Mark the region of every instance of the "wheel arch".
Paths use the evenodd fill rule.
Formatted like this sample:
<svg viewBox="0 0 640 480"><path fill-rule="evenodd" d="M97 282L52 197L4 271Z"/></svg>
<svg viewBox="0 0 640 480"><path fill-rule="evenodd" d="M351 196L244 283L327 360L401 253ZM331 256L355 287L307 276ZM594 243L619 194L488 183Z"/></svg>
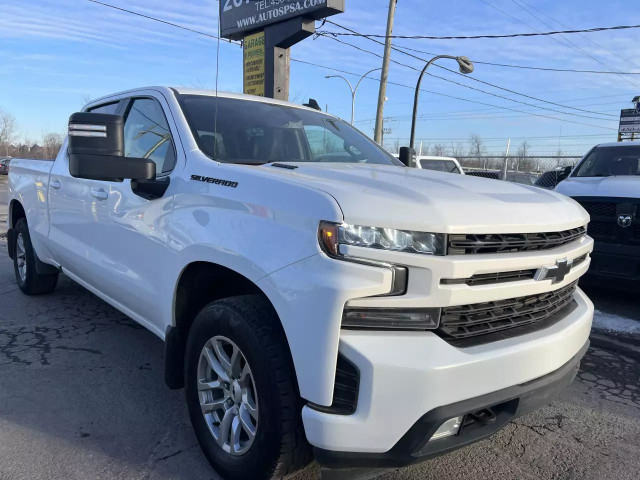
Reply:
<svg viewBox="0 0 640 480"><path fill-rule="evenodd" d="M9 205L9 213L8 222L9 228L15 228L17 221L21 218L26 218L26 213L23 206L19 200L13 198Z"/></svg>
<svg viewBox="0 0 640 480"><path fill-rule="evenodd" d="M278 312L272 302L263 290L253 281L242 274L228 267L209 261L194 261L184 266L177 280L174 292L173 309L173 319L171 324L167 329L165 337L165 381L170 388L175 389L184 388L184 375L183 368L186 343L190 329L196 316L204 306L219 299L242 295L258 295L264 298L279 320ZM291 361L291 349L282 323L278 320L278 326L287 342L287 347Z"/></svg>

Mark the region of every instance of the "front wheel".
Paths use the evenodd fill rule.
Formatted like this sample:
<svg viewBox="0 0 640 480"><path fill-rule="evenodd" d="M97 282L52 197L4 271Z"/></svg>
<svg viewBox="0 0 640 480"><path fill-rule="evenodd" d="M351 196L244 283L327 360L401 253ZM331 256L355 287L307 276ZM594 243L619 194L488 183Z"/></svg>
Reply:
<svg viewBox="0 0 640 480"><path fill-rule="evenodd" d="M257 480L281 478L306 465L311 460L311 451L304 435L300 413L301 405L287 343L271 305L259 295L248 295L224 299L210 303L197 316L190 330L187 344L185 365L186 397L191 421L202 450L214 468L226 479Z"/></svg>
<svg viewBox="0 0 640 480"><path fill-rule="evenodd" d="M14 240L14 271L18 285L22 292L28 295L36 295L49 293L54 290L58 280L58 273L43 275L37 273L36 266L36 255L30 237L28 226L25 218L21 218L16 222Z"/></svg>

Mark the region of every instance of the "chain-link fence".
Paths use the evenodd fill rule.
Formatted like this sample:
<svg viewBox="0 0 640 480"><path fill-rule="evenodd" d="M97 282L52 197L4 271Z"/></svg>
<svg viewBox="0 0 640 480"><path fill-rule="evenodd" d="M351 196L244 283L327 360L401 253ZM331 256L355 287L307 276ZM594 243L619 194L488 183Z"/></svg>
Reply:
<svg viewBox="0 0 640 480"><path fill-rule="evenodd" d="M580 156L559 156L525 156L515 157L493 156L461 156L457 157L464 170L464 174L499 180L503 180L526 185L532 185L548 189L553 189L561 181L565 179L573 168L581 158Z"/></svg>

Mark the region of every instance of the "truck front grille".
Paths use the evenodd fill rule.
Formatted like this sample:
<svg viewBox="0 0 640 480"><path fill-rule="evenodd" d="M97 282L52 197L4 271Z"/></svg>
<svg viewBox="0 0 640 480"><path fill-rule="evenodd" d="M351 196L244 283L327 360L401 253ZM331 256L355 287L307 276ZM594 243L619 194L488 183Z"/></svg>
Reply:
<svg viewBox="0 0 640 480"><path fill-rule="evenodd" d="M504 300L443 308L440 325L436 332L444 339L455 345L462 346L469 346L488 342L516 335L520 332L524 333L524 329L518 329L526 326L530 327L534 325L540 328L547 326L563 317L562 310L572 304L577 281L556 291Z"/></svg>
<svg viewBox="0 0 640 480"><path fill-rule="evenodd" d="M611 243L623 245L639 245L640 236L636 234L635 228L640 220L640 199L636 198L620 197L574 197L590 215L591 219L588 228L588 233L597 243ZM624 227L618 222L621 215L628 215L632 217L632 222L631 226Z"/></svg>
<svg viewBox="0 0 640 480"><path fill-rule="evenodd" d="M616 204L608 202L592 202L586 201L581 203L582 207L588 212L590 216L602 216L611 217L615 216L616 212Z"/></svg>
<svg viewBox="0 0 640 480"><path fill-rule="evenodd" d="M535 251L551 249L573 242L583 237L586 233L585 226L558 232L511 234L472 234L448 235L448 255L502 253Z"/></svg>
<svg viewBox="0 0 640 480"><path fill-rule="evenodd" d="M509 271L490 273L476 274L468 278L452 279L441 279L441 284L446 285L455 285L464 284L472 287L477 286L507 283L516 281L529 280L534 279L536 273L539 269L527 269L525 270ZM587 259L588 255L586 254L573 260L572 269L578 266Z"/></svg>

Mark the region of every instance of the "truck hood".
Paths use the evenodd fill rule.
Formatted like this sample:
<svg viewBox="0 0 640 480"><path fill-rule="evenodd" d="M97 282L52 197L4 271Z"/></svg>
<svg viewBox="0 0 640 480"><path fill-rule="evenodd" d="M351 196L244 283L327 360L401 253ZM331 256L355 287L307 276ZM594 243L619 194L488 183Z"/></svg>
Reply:
<svg viewBox="0 0 640 480"><path fill-rule="evenodd" d="M569 177L557 185L555 191L571 197L580 197L584 196L595 197L627 197L638 198L640 191L640 176L612 176L608 177Z"/></svg>
<svg viewBox="0 0 640 480"><path fill-rule="evenodd" d="M273 175L283 176L323 191L333 196L343 211L344 221L351 224L443 233L525 233L559 231L585 225L588 221L588 214L573 200L548 190L501 181L433 171L382 165L314 163L294 163L295 169L288 169L265 165L261 167Z"/></svg>

